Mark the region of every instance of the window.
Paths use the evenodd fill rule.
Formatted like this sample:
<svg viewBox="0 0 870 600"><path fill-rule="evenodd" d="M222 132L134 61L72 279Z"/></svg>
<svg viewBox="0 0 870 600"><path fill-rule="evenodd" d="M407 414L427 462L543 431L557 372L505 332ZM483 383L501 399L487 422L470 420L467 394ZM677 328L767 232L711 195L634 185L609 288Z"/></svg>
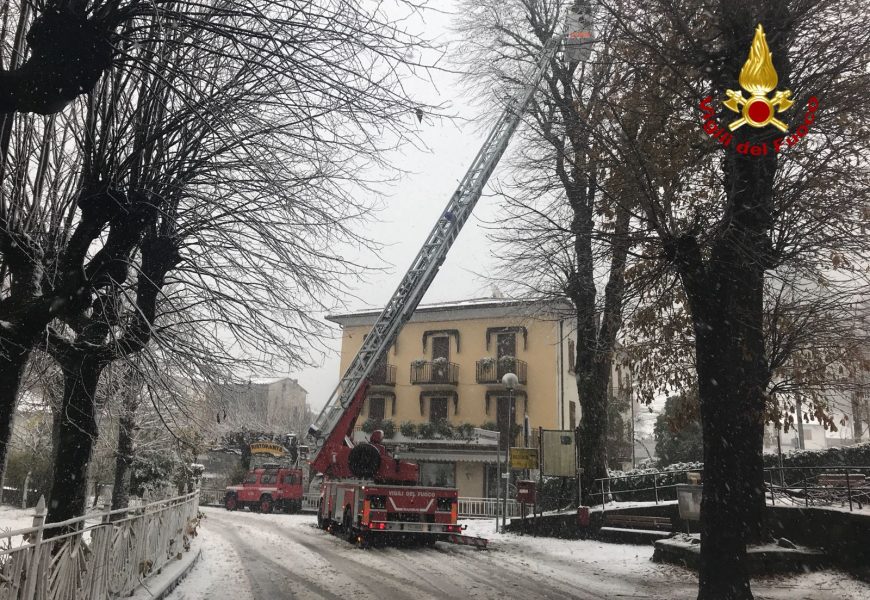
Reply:
<svg viewBox="0 0 870 600"><path fill-rule="evenodd" d="M568 369L569 373L574 373L575 369L576 359L575 341L568 339Z"/></svg>
<svg viewBox="0 0 870 600"><path fill-rule="evenodd" d="M432 397L430 400L430 422L435 423L441 420L447 420L448 416L448 399L444 397Z"/></svg>
<svg viewBox="0 0 870 600"><path fill-rule="evenodd" d="M499 380L508 372L516 372L516 337L515 333L501 333L496 336L497 364L497 376Z"/></svg>
<svg viewBox="0 0 870 600"><path fill-rule="evenodd" d="M257 481L257 474L253 472L248 474L245 478L243 483L248 484L255 484Z"/></svg>
<svg viewBox="0 0 870 600"><path fill-rule="evenodd" d="M448 361L450 357L449 350L449 337L444 336L442 337L435 337L432 341L432 359L434 360L442 358Z"/></svg>
<svg viewBox="0 0 870 600"><path fill-rule="evenodd" d="M385 417L385 397L370 397L368 400L369 404L368 411L368 418L377 421L383 421Z"/></svg>
<svg viewBox="0 0 870 600"><path fill-rule="evenodd" d="M455 469L454 464L450 463L419 463L420 485L425 486L448 487L455 487Z"/></svg>
<svg viewBox="0 0 870 600"><path fill-rule="evenodd" d="M283 483L286 485L295 485L299 483L298 479L292 474L287 473L283 477Z"/></svg>
<svg viewBox="0 0 870 600"><path fill-rule="evenodd" d="M272 484L276 483L277 479L277 473L273 471L268 471L263 473L260 480L261 484Z"/></svg>
<svg viewBox="0 0 870 600"><path fill-rule="evenodd" d="M572 429L576 426L576 402L570 400L569 407L569 428Z"/></svg>

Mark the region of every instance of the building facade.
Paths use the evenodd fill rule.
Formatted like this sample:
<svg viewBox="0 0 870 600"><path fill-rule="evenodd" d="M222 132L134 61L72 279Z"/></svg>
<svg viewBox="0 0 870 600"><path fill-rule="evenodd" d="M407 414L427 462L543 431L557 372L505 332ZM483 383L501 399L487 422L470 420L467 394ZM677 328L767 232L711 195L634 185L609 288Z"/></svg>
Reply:
<svg viewBox="0 0 870 600"><path fill-rule="evenodd" d="M581 409L573 370L575 337L571 304L566 301L539 302L489 298L420 306L370 377L371 386L357 426L370 422L395 430L387 441L400 456L419 463L422 483L456 486L464 497L491 497L495 495L499 447L525 445L524 424L528 422L529 446L537 446L537 429L574 429L580 421ZM342 327L341 373L348 367L380 311L365 311L326 317ZM509 372L517 375L518 385L511 391L502 384L502 377Z"/></svg>

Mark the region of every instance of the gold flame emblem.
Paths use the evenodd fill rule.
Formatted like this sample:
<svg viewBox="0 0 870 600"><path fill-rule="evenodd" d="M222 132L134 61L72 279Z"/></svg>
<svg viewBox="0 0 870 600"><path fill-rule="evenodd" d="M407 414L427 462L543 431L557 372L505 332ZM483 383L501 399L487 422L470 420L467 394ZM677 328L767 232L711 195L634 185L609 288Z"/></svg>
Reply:
<svg viewBox="0 0 870 600"><path fill-rule="evenodd" d="M760 23L755 32L748 59L742 68L739 77L740 86L751 95L746 99L741 91L726 90L727 100L722 104L726 107L742 116L729 124L729 129L733 131L745 124L758 128L772 125L784 132L788 130L787 125L776 117L776 113L790 108L793 104L790 91L777 91L771 100L767 95L777 87L778 76L773 66L771 53L768 47L763 27Z"/></svg>

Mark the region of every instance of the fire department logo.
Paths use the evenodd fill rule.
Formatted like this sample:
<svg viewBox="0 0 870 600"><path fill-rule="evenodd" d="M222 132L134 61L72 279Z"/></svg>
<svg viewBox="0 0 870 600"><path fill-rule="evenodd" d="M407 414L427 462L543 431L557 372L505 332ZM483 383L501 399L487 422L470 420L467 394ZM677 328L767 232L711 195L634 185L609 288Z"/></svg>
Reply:
<svg viewBox="0 0 870 600"><path fill-rule="evenodd" d="M749 94L749 98L745 97L742 91L726 90L727 99L723 104L727 108L741 116L727 125L732 132L745 124L758 128L773 125L785 133L788 129L787 125L776 117L776 113L790 109L793 104L790 91L776 91L772 99L767 96L777 87L778 76L773 66L771 53L768 47L762 25L758 24L748 58L742 68L739 77L740 86Z"/></svg>

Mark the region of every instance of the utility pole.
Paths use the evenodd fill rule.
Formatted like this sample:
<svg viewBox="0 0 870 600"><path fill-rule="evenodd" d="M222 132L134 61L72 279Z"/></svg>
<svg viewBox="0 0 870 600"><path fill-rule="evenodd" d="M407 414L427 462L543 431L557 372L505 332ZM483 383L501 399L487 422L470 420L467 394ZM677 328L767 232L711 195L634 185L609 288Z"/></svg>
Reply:
<svg viewBox="0 0 870 600"><path fill-rule="evenodd" d="M798 448L802 450L805 449L802 405L800 395L796 392L795 398L797 417Z"/></svg>

